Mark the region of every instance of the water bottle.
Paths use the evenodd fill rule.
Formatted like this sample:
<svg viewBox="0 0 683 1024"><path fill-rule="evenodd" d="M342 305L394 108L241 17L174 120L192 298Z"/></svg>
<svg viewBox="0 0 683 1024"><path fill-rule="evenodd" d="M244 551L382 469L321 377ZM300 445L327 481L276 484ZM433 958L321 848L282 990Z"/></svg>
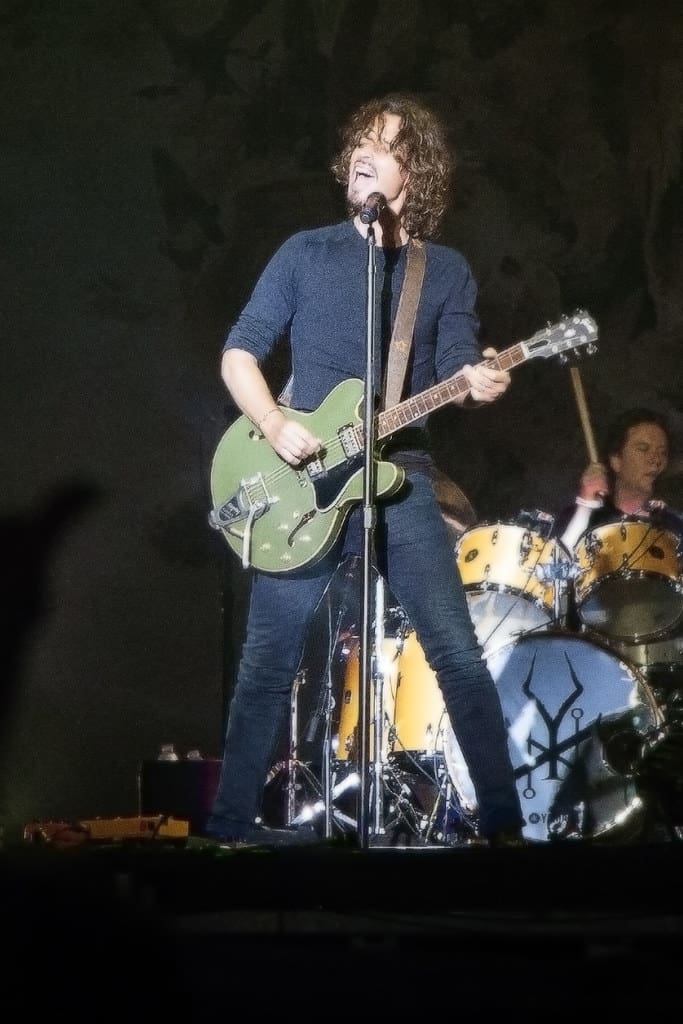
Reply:
<svg viewBox="0 0 683 1024"><path fill-rule="evenodd" d="M178 761L179 759L174 747L174 743L165 743L161 745L158 757L158 761Z"/></svg>

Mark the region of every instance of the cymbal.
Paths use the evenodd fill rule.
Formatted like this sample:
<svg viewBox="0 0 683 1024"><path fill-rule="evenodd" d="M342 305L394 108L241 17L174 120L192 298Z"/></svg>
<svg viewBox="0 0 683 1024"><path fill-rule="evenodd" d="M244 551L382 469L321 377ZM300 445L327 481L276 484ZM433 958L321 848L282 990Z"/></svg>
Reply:
<svg viewBox="0 0 683 1024"><path fill-rule="evenodd" d="M433 473L434 488L441 513L448 526L459 533L463 533L477 522L477 515L475 509L459 486L441 470L435 469Z"/></svg>

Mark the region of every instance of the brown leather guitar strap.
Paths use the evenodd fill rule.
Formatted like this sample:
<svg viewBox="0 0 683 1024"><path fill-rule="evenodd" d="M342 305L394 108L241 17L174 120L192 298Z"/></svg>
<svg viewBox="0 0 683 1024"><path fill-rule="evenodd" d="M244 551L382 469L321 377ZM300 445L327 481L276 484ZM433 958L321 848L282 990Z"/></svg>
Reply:
<svg viewBox="0 0 683 1024"><path fill-rule="evenodd" d="M406 270L389 348L386 372L382 407L386 409L396 405L401 398L409 355L411 347L416 316L425 271L426 257L425 245L422 240L411 238L408 245Z"/></svg>

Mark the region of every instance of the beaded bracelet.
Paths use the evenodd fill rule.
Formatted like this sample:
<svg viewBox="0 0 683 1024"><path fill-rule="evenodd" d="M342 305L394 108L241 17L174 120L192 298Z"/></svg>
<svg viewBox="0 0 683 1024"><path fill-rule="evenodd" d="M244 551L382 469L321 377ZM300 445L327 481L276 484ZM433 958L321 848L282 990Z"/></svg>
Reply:
<svg viewBox="0 0 683 1024"><path fill-rule="evenodd" d="M268 410L257 422L257 427L260 429L267 418L274 412L280 411L278 410L280 409L276 406Z"/></svg>

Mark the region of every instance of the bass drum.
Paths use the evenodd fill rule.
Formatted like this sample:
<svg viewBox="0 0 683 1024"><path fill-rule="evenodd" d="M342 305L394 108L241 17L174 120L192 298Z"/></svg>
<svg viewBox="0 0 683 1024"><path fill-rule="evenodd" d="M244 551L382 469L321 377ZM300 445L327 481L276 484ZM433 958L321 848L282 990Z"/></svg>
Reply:
<svg viewBox="0 0 683 1024"><path fill-rule="evenodd" d="M638 833L642 825L645 808L638 790L636 772L645 753L658 741L663 718L651 691L640 672L617 657L606 646L582 636L561 631L526 636L486 658L498 690L508 730L510 752L524 819L523 835L530 841L583 840ZM464 817L476 817L476 799L462 753L449 722L446 731L444 749L447 768Z"/></svg>

